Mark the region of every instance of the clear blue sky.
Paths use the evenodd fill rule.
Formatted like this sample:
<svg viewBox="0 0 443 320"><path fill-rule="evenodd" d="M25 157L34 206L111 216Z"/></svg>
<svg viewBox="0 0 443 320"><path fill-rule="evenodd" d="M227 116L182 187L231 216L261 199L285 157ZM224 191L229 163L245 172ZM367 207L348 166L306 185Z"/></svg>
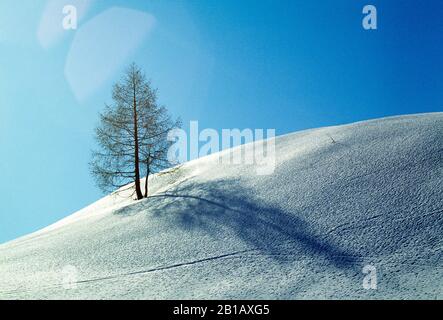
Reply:
<svg viewBox="0 0 443 320"><path fill-rule="evenodd" d="M158 88L161 102L184 121L199 120L200 127L223 128L275 128L278 135L307 128L339 124L384 116L422 112L443 111L443 1L366 1L354 0L294 1L249 0L148 1L83 1L79 0L31 1L1 0L0 8L0 243L39 229L89 204L102 196L89 174L88 163L93 145L93 128L97 121L97 114L110 99L111 87L132 60L140 65ZM79 21L77 30L63 30L61 8L65 3L78 5ZM378 10L378 30L368 32L362 28L362 7L367 4L375 4Z"/></svg>

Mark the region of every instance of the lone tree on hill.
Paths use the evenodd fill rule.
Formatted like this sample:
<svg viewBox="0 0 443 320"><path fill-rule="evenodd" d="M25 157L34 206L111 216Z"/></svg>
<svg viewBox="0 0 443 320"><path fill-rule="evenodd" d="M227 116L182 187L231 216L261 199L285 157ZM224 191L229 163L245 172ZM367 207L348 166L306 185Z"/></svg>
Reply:
<svg viewBox="0 0 443 320"><path fill-rule="evenodd" d="M152 89L150 81L146 80L145 76L138 66L132 64L127 70L122 80L114 85L112 94L113 104L105 106L104 112L100 114L100 122L94 131L99 148L92 153L92 159L90 163L91 171L99 187L105 192L111 192L132 182L134 183L134 193L138 200L148 196L148 176L170 166L167 157L168 149L172 142L167 140L167 135L170 130L180 126L179 120L173 121L166 108L157 104L157 90ZM142 192L141 177L145 177L144 192Z"/></svg>

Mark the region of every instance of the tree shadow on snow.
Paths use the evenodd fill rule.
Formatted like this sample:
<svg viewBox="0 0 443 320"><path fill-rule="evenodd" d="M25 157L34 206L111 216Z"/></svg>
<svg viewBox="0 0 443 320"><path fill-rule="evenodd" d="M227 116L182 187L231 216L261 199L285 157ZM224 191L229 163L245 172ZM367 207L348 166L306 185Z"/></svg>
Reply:
<svg viewBox="0 0 443 320"><path fill-rule="evenodd" d="M341 249L320 236L312 233L307 223L294 212L286 212L280 208L265 203L243 188L234 180L223 180L201 183L186 180L163 193L156 194L143 201L117 210L115 214L122 215L139 214L148 209L152 218L169 216L167 220L186 230L190 230L199 228L216 236L222 230L233 232L240 239L246 243L253 249L282 263L309 257L323 259L338 268L352 268L353 264L352 253Z"/></svg>

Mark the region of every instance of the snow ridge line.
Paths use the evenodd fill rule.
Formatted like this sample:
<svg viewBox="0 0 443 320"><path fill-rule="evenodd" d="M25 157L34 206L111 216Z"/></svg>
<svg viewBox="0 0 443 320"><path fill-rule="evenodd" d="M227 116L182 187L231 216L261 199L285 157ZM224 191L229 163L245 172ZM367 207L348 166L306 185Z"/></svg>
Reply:
<svg viewBox="0 0 443 320"><path fill-rule="evenodd" d="M239 251L231 253L215 256L210 257L192 261L179 263L171 265L164 266L138 271L110 276L84 280L76 281L77 284L93 282L97 281L113 279L121 277L148 273L166 270L181 267L192 265L204 262L230 257L257 250L255 249L249 249L247 250Z"/></svg>
<svg viewBox="0 0 443 320"><path fill-rule="evenodd" d="M121 277L150 273L160 271L181 267L192 265L214 260L231 257L258 250L256 249L248 249L246 250L238 251L221 255L185 262L153 268L149 269L126 273L112 275L104 277L99 277L91 279L80 280L78 281L72 282L72 284L81 284L107 280L117 279ZM2 291L0 289L0 293L5 294L11 294L16 293L23 292L23 290L17 289L18 290ZM58 284L48 285L44 289L56 288L62 286L59 282Z"/></svg>

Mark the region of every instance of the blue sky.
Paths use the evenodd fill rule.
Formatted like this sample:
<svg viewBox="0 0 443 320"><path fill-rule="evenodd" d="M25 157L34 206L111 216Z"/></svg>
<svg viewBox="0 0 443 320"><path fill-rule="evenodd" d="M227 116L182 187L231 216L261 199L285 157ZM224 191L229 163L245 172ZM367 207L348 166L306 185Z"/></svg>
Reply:
<svg viewBox="0 0 443 320"><path fill-rule="evenodd" d="M84 1L80 0L30 1L1 0L0 10L0 243L39 229L89 204L102 196L94 184L88 169L97 114L110 99L112 83L118 80L126 66L133 61L141 66L158 89L160 101L186 124L197 119L201 128L275 128L278 135L303 129L393 115L424 112L443 111L443 91L441 87L443 72L443 3L439 1L361 1L357 0L311 1L230 0L168 1ZM78 6L79 20L77 30L63 30L61 9L66 3ZM377 5L378 13L378 29L370 31L362 29L362 7L367 4Z"/></svg>

